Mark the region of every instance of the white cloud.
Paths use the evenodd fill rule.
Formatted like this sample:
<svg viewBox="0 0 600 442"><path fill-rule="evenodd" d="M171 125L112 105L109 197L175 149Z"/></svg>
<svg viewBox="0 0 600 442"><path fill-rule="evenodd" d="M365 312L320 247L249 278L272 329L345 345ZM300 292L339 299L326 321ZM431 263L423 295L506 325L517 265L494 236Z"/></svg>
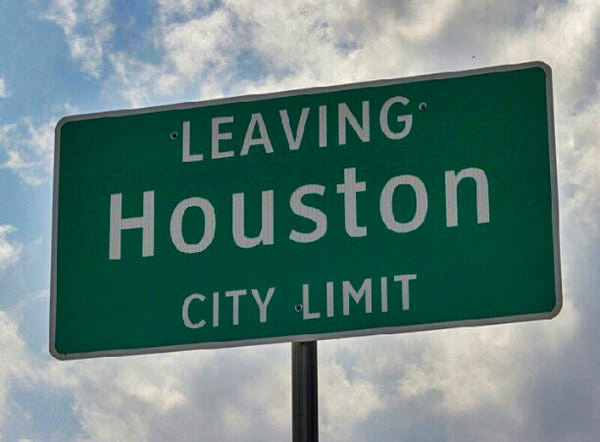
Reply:
<svg viewBox="0 0 600 442"><path fill-rule="evenodd" d="M560 135L560 155L563 171L559 177L565 190L561 204L563 218L576 225L582 234L588 237L598 238L600 234L600 221L598 217L600 209L600 128L597 123L600 113L600 94L595 94L593 102L577 113L563 117L562 123L559 127Z"/></svg>
<svg viewBox="0 0 600 442"><path fill-rule="evenodd" d="M356 368L342 363L336 358L337 354L333 352L321 352L320 364L319 369L320 427L321 435L324 440L341 441L353 440L354 428L368 420L375 413L383 408L384 404L372 380L365 377L355 376L349 376L348 371Z"/></svg>
<svg viewBox="0 0 600 442"><path fill-rule="evenodd" d="M511 60L522 60L541 59L546 61L552 66L554 73L554 86L559 115L570 113L576 101L597 90L598 85L591 70L597 70L597 44L600 33L598 26L600 18L600 3L592 1L580 0L572 2L546 5L537 5L535 11L528 20L528 26L519 33L508 36L502 43L501 52L504 57Z"/></svg>
<svg viewBox="0 0 600 442"><path fill-rule="evenodd" d="M233 55L230 51L234 44L233 39L234 34L230 31L234 28L229 15L224 10L217 10L211 14L191 20L183 24L171 25L167 26L162 37L162 42L168 64L173 66L176 71L189 81L194 80L199 73L211 70L221 72ZM235 45L244 45L239 40Z"/></svg>
<svg viewBox="0 0 600 442"><path fill-rule="evenodd" d="M274 347L262 347L257 349L242 349L187 352L157 355L64 362L50 361L41 372L39 379L43 384L68 391L73 399L73 410L82 429L76 440L93 442L125 440L161 441L165 440L194 441L199 439L229 441L243 440L260 441L270 440L277 441L288 436L291 415L289 365L286 352L274 351Z"/></svg>
<svg viewBox="0 0 600 442"><path fill-rule="evenodd" d="M7 237L9 234L15 232L16 228L11 225L0 225L0 275L11 265L15 263L20 259L23 248L22 244L16 241L9 241Z"/></svg>
<svg viewBox="0 0 600 442"><path fill-rule="evenodd" d="M4 78L0 77L0 98L5 98L9 96L9 95Z"/></svg>
<svg viewBox="0 0 600 442"><path fill-rule="evenodd" d="M87 0L83 2L77 2L73 0L52 0L44 17L60 26L64 31L72 58L79 63L80 69L95 78L100 78L104 63L105 47L109 42L115 29L107 20L111 0Z"/></svg>
<svg viewBox="0 0 600 442"><path fill-rule="evenodd" d="M53 117L43 121L35 121L29 117L24 117L15 123L0 125L0 147L4 152L6 160L0 164L0 169L4 168L12 171L27 184L37 186L49 180L52 175L54 143L54 129L57 119Z"/></svg>
<svg viewBox="0 0 600 442"><path fill-rule="evenodd" d="M2 362L0 365L0 437L3 424L10 419L17 419L20 417L13 415L8 399L10 387L14 381L24 383L30 382L34 375L26 349L23 341L18 331L17 324L11 320L8 314L4 311L0 309L0 349L2 357Z"/></svg>
<svg viewBox="0 0 600 442"><path fill-rule="evenodd" d="M531 367L543 358L556 364L560 362L560 354L575 338L580 317L568 300L561 315L551 322L540 322L515 325L502 325L390 336L371 337L351 340L325 341L319 343L320 361L320 406L322 435L328 440L381 440L373 431L379 426L388 428L384 440L423 440L425 434L433 440L481 440L491 427L500 425L497 434L487 436L490 441L520 440L520 427L528 411L515 400L532 379ZM431 419L446 427L445 436L437 436ZM448 436L447 430L454 427L459 436L454 438ZM492 413L491 417L484 417L483 413Z"/></svg>
<svg viewBox="0 0 600 442"><path fill-rule="evenodd" d="M196 8L186 1L159 1L159 19L151 33L157 49L162 56L159 63L142 62L130 54L113 54L110 58L114 68L114 76L110 84L111 93L116 90L135 107L165 97L181 97L180 93L191 88L193 95L184 99L213 98L228 94L254 93L267 90L311 86L339 81L346 82L356 79L363 79L365 74L355 58L356 32L347 32L350 25L360 29L352 20L352 15L360 7L356 2L342 6L329 2L272 2L258 9L253 2L227 1L218 10L200 2Z"/></svg>
<svg viewBox="0 0 600 442"><path fill-rule="evenodd" d="M109 62L113 70L112 78L110 82L109 89L116 92L127 101L130 106L137 107L148 106L159 92L163 89L161 85L166 84L167 89L174 90L177 86L177 80L173 81L169 85L170 76L166 73L162 67L148 63L145 63L121 53L115 53L108 56Z"/></svg>
<svg viewBox="0 0 600 442"><path fill-rule="evenodd" d="M235 23L236 17L226 9L210 9L208 4L183 1L164 0L159 2L158 19L150 35L161 56L160 63L148 62L122 52L114 52L107 56L113 72L105 92L112 94L117 93L133 107L145 106L159 102L167 98L186 101L196 100L200 97L213 98L223 95L223 92L239 73L237 58L246 46L245 38L240 27Z"/></svg>
<svg viewBox="0 0 600 442"><path fill-rule="evenodd" d="M159 0L158 19L150 33L161 58L159 62L142 62L132 54L112 53L115 76L111 84L111 92L115 88L135 106L170 97L179 98L180 92L191 86L195 95L185 99L212 98L224 94L241 94L408 75L463 68L478 67L482 64L507 63L538 58L552 61L558 52L565 58L575 51L571 44L560 46L560 33L551 33L550 29L564 29L575 36L568 41L583 47L589 43L589 32L598 8L592 3L570 4L544 8L532 0L511 6L482 2L458 2L454 0L428 0L424 8L423 2L369 2L356 0L344 3L310 1L300 2L274 1L257 9L254 2L246 0L225 0L219 8L207 2L192 3L186 0ZM573 28L581 17L582 25L577 29ZM253 72L244 72L245 66L252 66ZM523 7L532 13L524 16Z"/></svg>

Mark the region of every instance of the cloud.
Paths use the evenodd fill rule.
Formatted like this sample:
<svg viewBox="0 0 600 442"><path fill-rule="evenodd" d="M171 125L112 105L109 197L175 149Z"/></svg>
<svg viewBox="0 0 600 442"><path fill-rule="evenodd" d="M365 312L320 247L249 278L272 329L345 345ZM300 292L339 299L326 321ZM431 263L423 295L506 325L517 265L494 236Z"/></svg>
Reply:
<svg viewBox="0 0 600 442"><path fill-rule="evenodd" d="M232 38L234 34L230 30L234 27L228 12L221 10L216 10L208 15L190 20L183 24L169 25L163 30L162 43L168 64L174 67L177 72L189 80L195 79L198 74L208 71L223 71L232 55L228 50L232 48L233 44Z"/></svg>
<svg viewBox="0 0 600 442"><path fill-rule="evenodd" d="M113 51L108 58L112 71L109 89L117 92L135 106L152 104L170 98L186 101L223 96L394 77L538 59L543 59L558 67L561 75L568 75L571 83L583 83L574 70L568 71L561 66L582 66L595 58L578 55L575 61L572 54L586 54L594 49L594 28L600 8L592 2L539 2L531 0L508 6L489 2L437 0L398 2L386 1L374 3L362 0L355 0L341 4L310 0L302 2L273 1L259 8L250 0L225 0L218 5L213 2L191 2L187 0L158 0L155 24L148 31L159 60L144 60L133 54ZM551 29L563 29L569 37L564 43L560 33L552 33Z"/></svg>
<svg viewBox="0 0 600 442"><path fill-rule="evenodd" d="M236 441L278 441L288 437L291 418L289 364L288 354L279 346L253 349L235 349L215 351L201 351L118 358L63 362L49 361L43 366L38 367L39 376L36 380L41 387L68 392L72 400L72 409L78 420L80 427L78 434L71 435L72 440L99 442L121 440L159 441L170 440L186 441L207 440Z"/></svg>
<svg viewBox="0 0 600 442"><path fill-rule="evenodd" d="M84 72L95 78L99 78L102 72L104 61L104 51L113 34L114 28L107 20L109 10L110 0L88 0L81 2L73 0L51 0L47 11L42 17L59 25L63 30L68 44L71 57L79 64L79 68Z"/></svg>
<svg viewBox="0 0 600 442"><path fill-rule="evenodd" d="M23 246L20 242L14 241L10 242L7 238L8 235L16 231L15 227L11 225L0 225L0 275L10 266L18 261L22 255Z"/></svg>
<svg viewBox="0 0 600 442"><path fill-rule="evenodd" d="M0 98L5 98L9 96L9 95L4 78L0 77Z"/></svg>
<svg viewBox="0 0 600 442"><path fill-rule="evenodd" d="M114 71L108 86L111 92L116 91L134 106L181 97L186 101L202 98L214 98L224 95L251 93L364 79L368 73L361 69L357 53L359 30L364 23L356 23L353 14L362 6L356 2L342 6L336 4L311 1L304 3L276 1L259 8L249 1L226 1L218 8L207 1L194 4L187 1L161 0L158 4L158 20L149 32L160 57L158 61L145 61L130 54L114 52L108 57ZM377 47L385 42L378 41L373 45ZM371 69L381 63L369 65Z"/></svg>
<svg viewBox="0 0 600 442"><path fill-rule="evenodd" d="M426 46L433 46L446 24L458 13L457 2L445 0L430 1L430 8L421 8L416 1L398 5L386 1L381 8L375 8L368 2L355 1L344 4L312 1L300 2L272 1L258 9L248 0L226 0L218 7L208 2L192 3L188 1L162 0L158 2L158 19L149 33L159 55L159 61L145 61L132 54L113 52L108 58L114 71L108 88L112 92L116 91L133 106L146 105L170 97L187 101L203 98L214 98L224 95L252 93L406 75L426 71ZM438 24L434 29L426 26L433 16Z"/></svg>
<svg viewBox="0 0 600 442"><path fill-rule="evenodd" d="M20 418L17 416L13 415L9 401L9 390L13 382L29 382L34 376L34 372L32 369L25 345L18 331L17 324L11 320L10 316L4 311L0 309L0 347L3 357L0 366L0 437L2 434L2 429L3 425L7 420ZM2 244L0 241L0 253L2 253Z"/></svg>
<svg viewBox="0 0 600 442"><path fill-rule="evenodd" d="M159 61L148 61L134 55L120 51L114 51L107 56L112 73L106 85L105 93L112 95L116 93L127 101L130 106L137 107L160 103L167 99L185 101L196 100L200 97L214 98L222 95L241 73L237 64L246 46L243 30L236 22L236 18L227 8L215 9L205 2L196 2L165 0L158 2L157 21L149 32L150 38L159 54Z"/></svg>
<svg viewBox="0 0 600 442"><path fill-rule="evenodd" d="M561 162L564 167L560 177L564 189L562 203L563 218L568 219L570 223L575 223L571 228L577 226L581 233L597 239L600 234L600 221L598 217L600 213L600 150L598 145L600 138L600 128L596 123L600 114L600 94L596 93L593 101L581 110L571 115L565 117L560 127L560 149Z"/></svg>
<svg viewBox="0 0 600 442"><path fill-rule="evenodd" d="M4 152L6 159L0 165L0 169L7 169L13 172L24 182L29 185L38 186L50 179L52 174L54 143L54 129L58 118L52 117L45 120L35 120L30 117L24 117L14 123L0 125L0 147ZM65 111L72 111L72 107L64 106Z"/></svg>
<svg viewBox="0 0 600 442"><path fill-rule="evenodd" d="M162 90L174 90L177 86L177 80L170 76L159 66L149 63L145 63L125 54L120 53L108 54L108 59L113 71L111 78L108 85L108 89L112 90L125 99L128 105L134 107L148 106Z"/></svg>
<svg viewBox="0 0 600 442"><path fill-rule="evenodd" d="M202 8L199 16L190 18L183 22L169 22L168 17L179 17L171 10L172 2L160 6L167 11L160 15L162 20L153 31L154 39L159 47L162 55L160 63L146 62L121 52L115 52L107 56L113 72L108 84L111 93L115 91L132 106L137 107L156 103L156 100L163 100L167 97L178 97L189 102L189 90L193 91L193 99L198 99L200 94L213 98L223 94L223 88L236 74L235 59L243 47L243 39L235 29L232 17L227 11L219 10L204 13ZM186 9L185 3L181 8Z"/></svg>
<svg viewBox="0 0 600 442"><path fill-rule="evenodd" d="M524 440L522 430L530 425L526 420L532 411L515 399L535 383L536 374L530 370L542 359L549 364L558 364L563 350L574 343L580 316L569 301L561 316L551 322L544 322L459 329L335 341L319 342L320 372L321 433L326 440L438 440L475 441L484 439L492 441ZM551 381L561 383L554 376Z"/></svg>
<svg viewBox="0 0 600 442"><path fill-rule="evenodd" d="M354 440L353 436L356 426L367 421L376 413L384 408L385 404L377 389L376 385L373 380L366 377L352 376L351 372L358 367L346 363L334 352L321 352L321 357L319 363L319 394L320 432L324 440L341 441Z"/></svg>

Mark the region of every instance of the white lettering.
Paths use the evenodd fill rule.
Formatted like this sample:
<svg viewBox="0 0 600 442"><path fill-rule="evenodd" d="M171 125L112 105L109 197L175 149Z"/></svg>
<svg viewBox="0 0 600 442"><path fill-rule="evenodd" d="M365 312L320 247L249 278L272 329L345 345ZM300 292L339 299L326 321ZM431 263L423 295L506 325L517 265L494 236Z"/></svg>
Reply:
<svg viewBox="0 0 600 442"><path fill-rule="evenodd" d="M327 147L327 107L323 105L319 107L319 147Z"/></svg>
<svg viewBox="0 0 600 442"><path fill-rule="evenodd" d="M327 307L327 317L333 317L334 315L334 289L333 282L327 282L326 285Z"/></svg>
<svg viewBox="0 0 600 442"><path fill-rule="evenodd" d="M273 153L273 148L267 133L266 127L262 115L259 113L254 113L251 117L240 154L242 156L247 155L250 147L256 145L263 145L266 152L269 153ZM255 126L259 128L260 137L255 139L253 137Z"/></svg>
<svg viewBox="0 0 600 442"><path fill-rule="evenodd" d="M294 241L302 243L306 243L313 242L323 237L327 230L327 216L320 210L306 205L302 202L302 198L308 194L316 194L322 196L325 192L325 187L321 185L311 184L299 187L295 190L290 197L290 207L293 213L310 220L315 223L315 229L309 233L304 233L293 230L290 233L289 238Z"/></svg>
<svg viewBox="0 0 600 442"><path fill-rule="evenodd" d="M205 296L201 294L192 294L185 298L182 309L182 317L184 324L187 328L196 329L203 327L207 322L203 319L195 323L190 320L189 313L189 309L190 303L194 300L198 300L204 303Z"/></svg>
<svg viewBox="0 0 600 442"><path fill-rule="evenodd" d="M290 150L295 150L299 149L300 144L302 140L307 119L309 112L309 108L303 108L300 116L296 131L296 136L293 135L291 127L287 110L284 109L279 111L281 120L283 126Z"/></svg>
<svg viewBox="0 0 600 442"><path fill-rule="evenodd" d="M122 194L111 194L110 201L109 251L109 260L121 260L121 231L126 230L140 228L142 229L142 257L154 256L154 191L147 191L143 193L143 215L140 217L126 218L122 219Z"/></svg>
<svg viewBox="0 0 600 442"><path fill-rule="evenodd" d="M389 126L388 113L392 105L396 103L400 103L404 105L408 105L409 100L404 97L396 96L387 100L382 107L380 113L380 125L383 133L390 139L397 140L406 137L410 132L412 124L412 116L411 114L399 116L395 119L400 123L404 123L403 129L399 132L392 131Z"/></svg>
<svg viewBox="0 0 600 442"><path fill-rule="evenodd" d="M366 182L356 182L356 168L346 168L344 171L344 184L337 184L337 194L344 194L345 229L349 236L354 237L361 237L367 235L367 226L357 226L357 206L356 193L366 191Z"/></svg>
<svg viewBox="0 0 600 442"><path fill-rule="evenodd" d="M475 180L476 186L477 222L478 224L490 222L489 207L489 194L487 177L484 171L478 168L468 168L460 171L457 175L455 171L445 171L446 200L446 223L447 227L454 227L458 225L458 215L457 188L460 181L465 178L471 178Z"/></svg>
<svg viewBox="0 0 600 442"><path fill-rule="evenodd" d="M366 142L370 141L369 107L369 101L362 101L362 124L359 124L355 116L351 112L346 103L338 103L338 127L339 145L346 145L346 123L348 121L362 142Z"/></svg>
<svg viewBox="0 0 600 442"><path fill-rule="evenodd" d="M225 297L232 297L232 321L233 325L239 325L239 297L247 294L247 290L231 290L225 292Z"/></svg>
<svg viewBox="0 0 600 442"><path fill-rule="evenodd" d="M196 154L190 155L190 121L183 121L182 140L182 162L188 162L203 161L203 154Z"/></svg>
<svg viewBox="0 0 600 442"><path fill-rule="evenodd" d="M274 244L274 193L272 189L261 193L262 202L261 213L261 229L259 235L253 238L247 237L245 233L245 222L244 193L239 193L233 194L232 200L233 232L233 236L236 244L242 248L252 248L259 244L270 245Z"/></svg>
<svg viewBox="0 0 600 442"><path fill-rule="evenodd" d="M268 289L264 302L261 298L259 293L257 289L251 289L251 292L259 308L260 322L263 323L267 321L267 307L270 302L274 292L276 288L272 287Z"/></svg>
<svg viewBox="0 0 600 442"><path fill-rule="evenodd" d="M380 211L382 219L387 228L397 233L409 232L415 230L423 223L427 213L428 205L428 201L427 192L424 183L417 177L410 175L402 175L391 179L386 183L381 193L380 200ZM416 209L412 220L404 223L398 222L394 216L392 204L394 192L399 185L407 185L411 186L415 193L416 199Z"/></svg>
<svg viewBox="0 0 600 442"><path fill-rule="evenodd" d="M388 310L388 294L387 277L381 277L380 279L381 291L381 311L383 312L387 312Z"/></svg>
<svg viewBox="0 0 600 442"><path fill-rule="evenodd" d="M349 301L350 295L354 300L357 305L364 295L365 299L365 313L372 313L372 293L371 280L372 279L368 278L363 281L363 283L357 292L349 281L343 281L342 285L343 295L343 315L348 316L350 312L349 309Z"/></svg>
<svg viewBox="0 0 600 442"><path fill-rule="evenodd" d="M225 117L212 118L211 123L212 134L211 151L211 157L214 159L231 157L235 156L233 151L221 151L219 144L220 140L232 140L232 132L226 132L222 133L219 131L219 127L221 124L232 123L234 120L233 116L227 116Z"/></svg>
<svg viewBox="0 0 600 442"><path fill-rule="evenodd" d="M418 279L416 274L407 274L405 275L394 275L394 281L396 282L401 281L402 285L402 308L404 311L409 310L410 305L409 300L409 281Z"/></svg>
<svg viewBox="0 0 600 442"><path fill-rule="evenodd" d="M219 325L219 293L214 291L213 296L213 324L212 322L213 327L218 327Z"/></svg>
<svg viewBox="0 0 600 442"><path fill-rule="evenodd" d="M310 312L309 293L309 284L303 284L302 288L303 296L303 305L302 303L303 311L303 320L310 319L316 319L320 318L320 312Z"/></svg>
<svg viewBox="0 0 600 442"><path fill-rule="evenodd" d="M208 200L198 197L193 197L181 201L175 208L172 214L170 222L170 232L172 241L175 246L180 252L189 254L202 252L211 244L214 238L216 229L216 218L214 209L212 205ZM183 237L182 224L185 211L191 207L196 207L202 210L204 217L204 231L202 237L196 244L188 244Z"/></svg>

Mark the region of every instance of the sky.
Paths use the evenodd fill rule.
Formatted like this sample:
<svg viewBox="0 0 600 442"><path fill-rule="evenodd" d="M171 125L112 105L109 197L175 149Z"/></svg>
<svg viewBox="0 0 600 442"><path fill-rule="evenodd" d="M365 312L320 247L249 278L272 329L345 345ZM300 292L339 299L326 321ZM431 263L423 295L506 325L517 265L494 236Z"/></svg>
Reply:
<svg viewBox="0 0 600 442"><path fill-rule="evenodd" d="M133 108L362 81L402 77L540 60L552 66L559 192L560 232L564 306L560 314L551 320L319 342L319 394L321 441L594 441L600 433L600 329L597 324L600 313L600 153L600 3L595 0L527 0L500 2L489 0L324 1L180 0L129 1L123 0L0 0L0 317L0 441L160 441L165 440L274 441L291 440L291 355L289 343L249 347L73 361L55 361L48 351L53 149L55 124L65 115Z"/></svg>

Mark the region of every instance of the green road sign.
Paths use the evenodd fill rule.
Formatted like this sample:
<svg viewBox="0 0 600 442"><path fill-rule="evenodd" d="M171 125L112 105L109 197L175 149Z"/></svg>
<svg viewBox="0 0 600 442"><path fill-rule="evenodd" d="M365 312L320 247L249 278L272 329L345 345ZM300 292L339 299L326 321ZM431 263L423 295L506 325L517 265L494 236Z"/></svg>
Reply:
<svg viewBox="0 0 600 442"><path fill-rule="evenodd" d="M558 232L558 210L550 67L539 62L518 65L176 105L66 117L56 127L50 349L55 357L64 359L331 338L549 318L557 314L562 304Z"/></svg>

